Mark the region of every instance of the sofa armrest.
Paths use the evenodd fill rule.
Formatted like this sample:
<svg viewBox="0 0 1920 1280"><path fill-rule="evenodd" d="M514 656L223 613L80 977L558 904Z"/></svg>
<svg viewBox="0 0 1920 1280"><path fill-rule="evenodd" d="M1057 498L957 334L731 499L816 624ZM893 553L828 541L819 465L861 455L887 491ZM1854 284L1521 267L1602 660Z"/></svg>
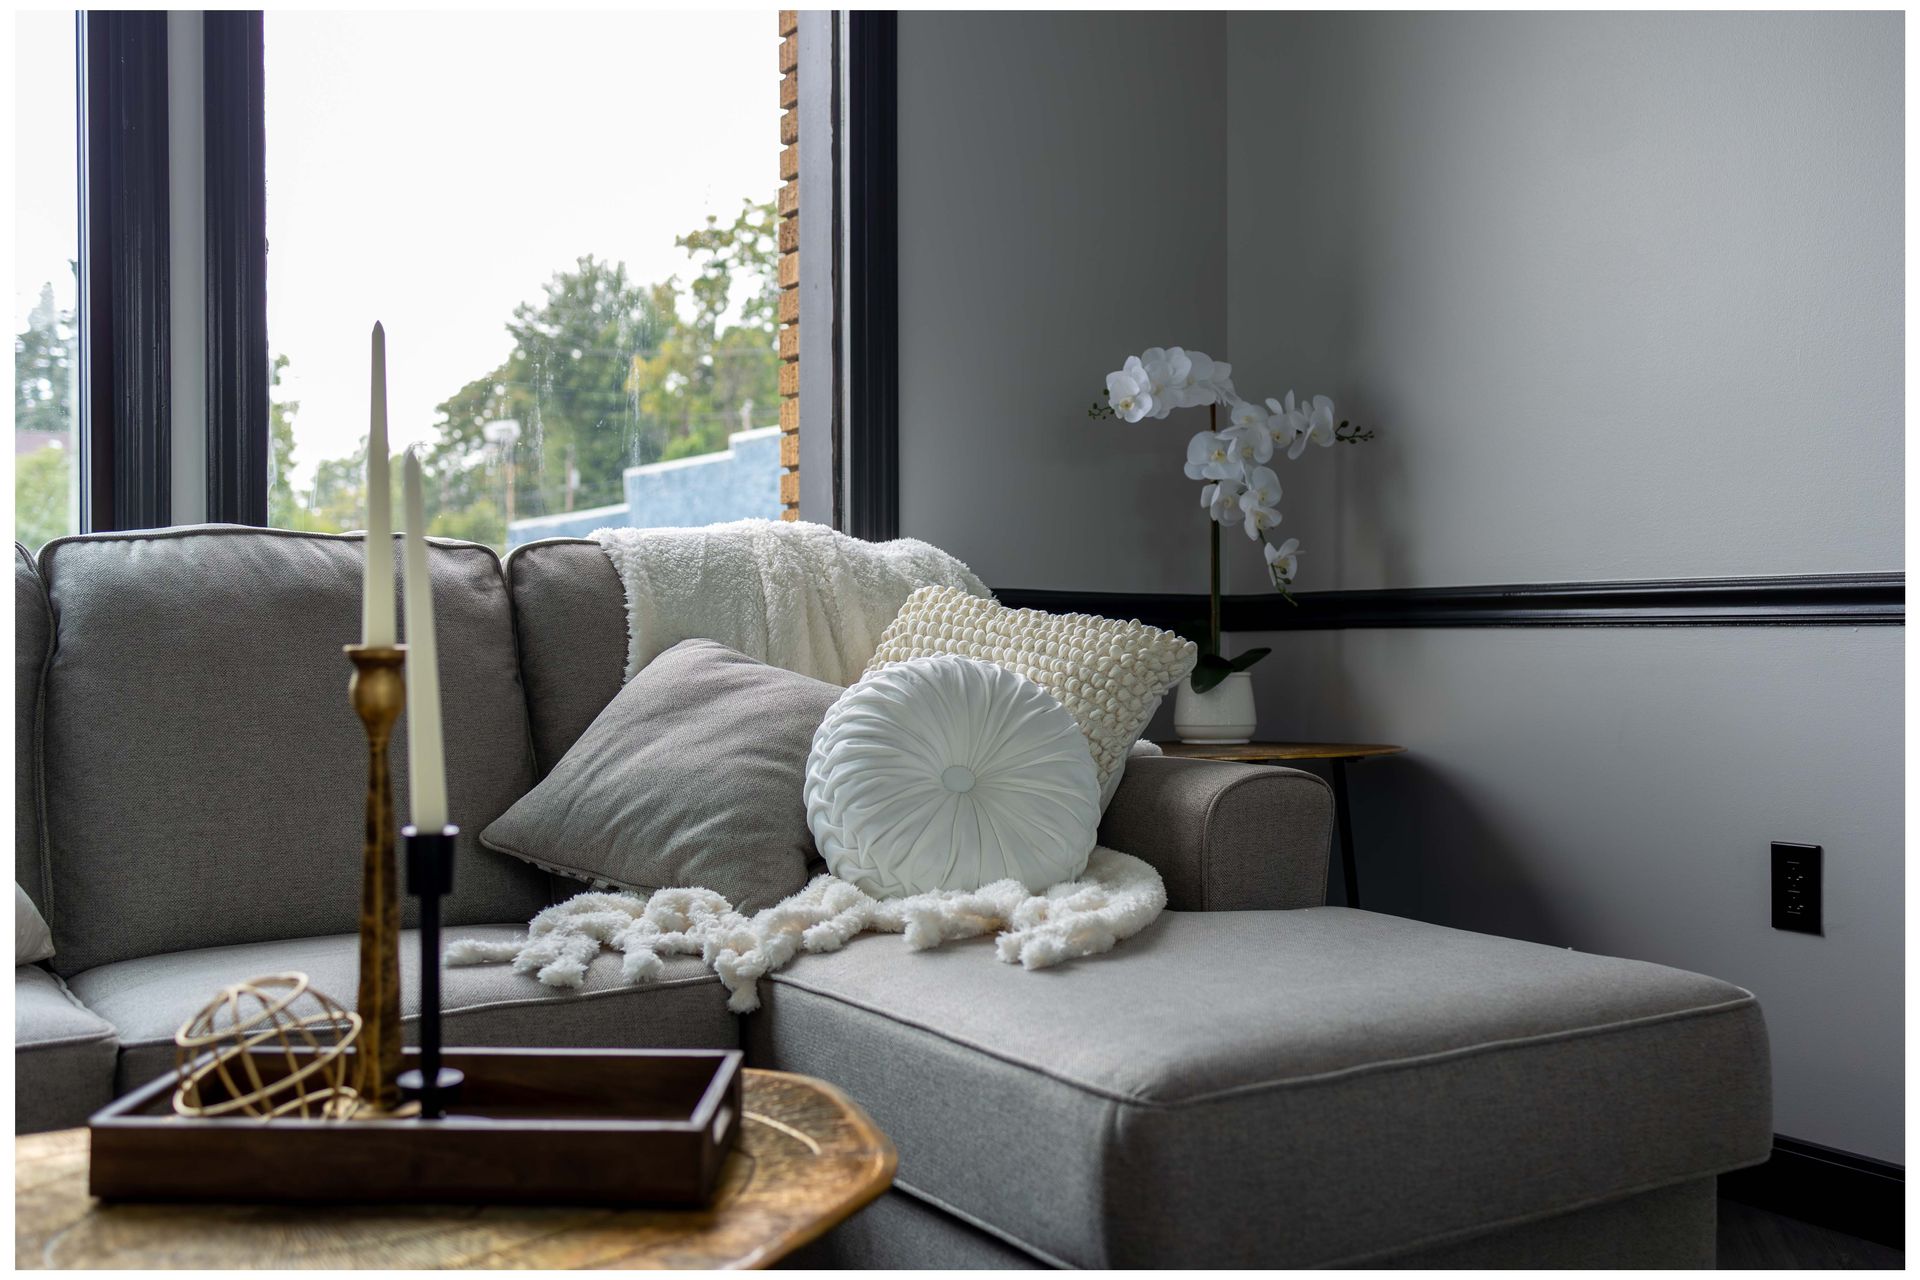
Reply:
<svg viewBox="0 0 1920 1280"><path fill-rule="evenodd" d="M1335 808L1330 787L1319 777L1294 769L1159 756L1131 757L1100 827L1099 843L1150 862L1166 881L1170 907L1177 910L1293 909L1324 904Z"/></svg>
<svg viewBox="0 0 1920 1280"><path fill-rule="evenodd" d="M90 1114L114 1099L119 1043L116 1027L80 1002L61 979L37 964L16 965L15 998L15 1133L30 1133L85 1125Z"/></svg>

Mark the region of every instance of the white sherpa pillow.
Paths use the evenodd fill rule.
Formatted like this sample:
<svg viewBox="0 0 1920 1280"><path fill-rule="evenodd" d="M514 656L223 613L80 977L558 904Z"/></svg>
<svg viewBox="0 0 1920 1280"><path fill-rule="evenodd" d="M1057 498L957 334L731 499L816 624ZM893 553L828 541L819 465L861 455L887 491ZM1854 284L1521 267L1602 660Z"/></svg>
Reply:
<svg viewBox="0 0 1920 1280"><path fill-rule="evenodd" d="M1095 843L1100 814L1098 786L1086 739L1070 714L1048 692L1004 666L955 656L932 656L890 665L861 679L834 703L814 736L804 787L807 820L819 850L833 874L879 899L943 889L971 890L1011 877L1036 894L1082 874Z"/></svg>
<svg viewBox="0 0 1920 1280"><path fill-rule="evenodd" d="M1191 672L1198 658L1197 646L1175 634L1141 624L1078 614L1057 615L1036 610L1014 609L949 588L927 587L913 593L882 637L866 670L870 674L889 663L945 652L1003 665L1041 686L1065 707L1085 734L1099 779L1102 811L1118 787L1128 755L1168 691Z"/></svg>

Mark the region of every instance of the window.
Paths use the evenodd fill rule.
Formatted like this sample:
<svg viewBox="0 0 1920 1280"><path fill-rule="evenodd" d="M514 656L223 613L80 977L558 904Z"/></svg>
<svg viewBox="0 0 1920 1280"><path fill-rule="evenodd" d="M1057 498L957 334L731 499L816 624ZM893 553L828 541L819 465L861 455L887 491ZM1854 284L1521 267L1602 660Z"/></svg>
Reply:
<svg viewBox="0 0 1920 1280"><path fill-rule="evenodd" d="M433 529L504 545L597 527L802 513L867 537L886 537L892 518L891 17L885 13L673 14L343 14L98 10L79 13L77 42L44 14L20 26L21 159L23 215L16 247L17 393L22 419L68 422L65 455L36 460L22 484L65 468L67 501L24 502L21 532L141 528L205 519L341 530L361 524L368 328L376 317L388 325L392 443L419 447L430 471ZM73 103L76 129L46 129L48 96Z"/></svg>
<svg viewBox="0 0 1920 1280"><path fill-rule="evenodd" d="M15 538L32 548L77 530L76 343L78 228L76 33L72 12L23 12L15 15L16 75L16 213L14 291L16 345Z"/></svg>
<svg viewBox="0 0 1920 1280"><path fill-rule="evenodd" d="M390 435L395 450L416 444L429 473L430 530L501 547L611 525L693 524L781 512L778 193L781 167L779 35L768 13L308 13L276 11L265 15L267 331L273 354L269 523L281 527L338 530L360 527L370 324L379 319L387 330Z"/></svg>

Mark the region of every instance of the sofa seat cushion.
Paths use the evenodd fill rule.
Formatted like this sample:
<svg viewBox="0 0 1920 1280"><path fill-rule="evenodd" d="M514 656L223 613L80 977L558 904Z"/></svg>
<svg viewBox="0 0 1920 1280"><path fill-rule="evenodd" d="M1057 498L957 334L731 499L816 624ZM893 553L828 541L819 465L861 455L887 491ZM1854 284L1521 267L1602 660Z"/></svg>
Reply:
<svg viewBox="0 0 1920 1280"><path fill-rule="evenodd" d="M16 1133L30 1133L81 1125L114 1095L117 1036L113 1024L87 1008L50 972L36 965L16 966L15 1023Z"/></svg>
<svg viewBox="0 0 1920 1280"><path fill-rule="evenodd" d="M908 956L897 938L860 939L839 953L807 956L763 984L764 1009L748 1021L749 1062L831 1079L867 1108L901 1153L897 1185L1050 1261L1086 1267L1325 1265L1446 1241L1764 1160L1771 1144L1768 1048L1753 996L1726 983L1669 968L1484 936L1340 907L1284 912L1170 913L1103 957L1037 973L994 962L987 939Z"/></svg>
<svg viewBox="0 0 1920 1280"><path fill-rule="evenodd" d="M448 968L443 971L443 1035L447 1045L624 1048L735 1048L739 1041L737 1018L726 1009L727 992L695 956L668 958L662 979L640 986L623 980L620 956L607 952L591 963L583 987L565 991L547 987L505 965ZM126 961L94 969L71 980L76 994L117 1029L124 1048L117 1078L123 1093L174 1068L173 1033L225 985L259 975L292 970L307 974L314 987L351 1008L357 997L357 934L205 949ZM402 1010L407 1042L416 1040L418 1009L418 938L408 930L401 940ZM519 925L454 927L449 937L496 941L525 932Z"/></svg>

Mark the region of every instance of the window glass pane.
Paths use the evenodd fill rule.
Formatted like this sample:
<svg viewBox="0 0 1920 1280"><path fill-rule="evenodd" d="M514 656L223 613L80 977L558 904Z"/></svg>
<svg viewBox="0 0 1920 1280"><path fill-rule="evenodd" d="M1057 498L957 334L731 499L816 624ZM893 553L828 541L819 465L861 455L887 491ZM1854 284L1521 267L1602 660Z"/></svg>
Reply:
<svg viewBox="0 0 1920 1280"><path fill-rule="evenodd" d="M369 328L378 319L387 330L390 434L395 452L417 443L427 467L430 531L501 546L610 525L682 524L779 514L775 200L780 152L776 23L773 13L383 14L272 12L265 17L269 333L276 373L269 517L274 526L345 531L363 523Z"/></svg>
<svg viewBox="0 0 1920 1280"><path fill-rule="evenodd" d="M22 12L15 15L16 75L16 208L14 294L16 349L15 537L32 548L77 530L77 365L76 332L78 260L76 46L75 18L70 12Z"/></svg>

